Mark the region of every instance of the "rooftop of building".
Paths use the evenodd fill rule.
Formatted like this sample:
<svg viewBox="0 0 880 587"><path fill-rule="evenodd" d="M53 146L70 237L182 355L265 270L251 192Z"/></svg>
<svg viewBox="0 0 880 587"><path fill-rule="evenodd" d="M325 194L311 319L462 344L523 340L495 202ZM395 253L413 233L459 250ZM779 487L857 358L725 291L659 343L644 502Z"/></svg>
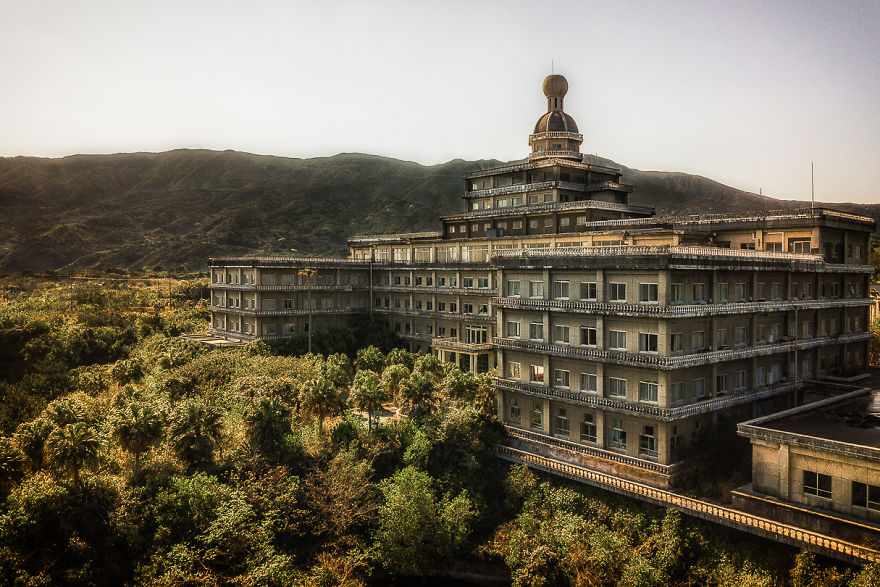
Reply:
<svg viewBox="0 0 880 587"><path fill-rule="evenodd" d="M801 406L752 420L738 425L740 435L763 440L768 440L823 451L880 461L880 389L861 388Z"/></svg>

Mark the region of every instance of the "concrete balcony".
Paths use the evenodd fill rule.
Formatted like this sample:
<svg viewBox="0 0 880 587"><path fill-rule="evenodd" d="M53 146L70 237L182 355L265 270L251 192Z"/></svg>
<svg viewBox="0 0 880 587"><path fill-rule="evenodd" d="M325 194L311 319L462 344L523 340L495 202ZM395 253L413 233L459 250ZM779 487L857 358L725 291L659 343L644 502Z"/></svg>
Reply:
<svg viewBox="0 0 880 587"><path fill-rule="evenodd" d="M667 305L606 302L597 302L570 300L548 300L527 298L493 297L492 305L498 308L528 311L594 314L655 318L662 319L699 317L738 314L777 312L838 308L864 307L872 304L870 299L834 299L751 302L742 302L707 304Z"/></svg>
<svg viewBox="0 0 880 587"><path fill-rule="evenodd" d="M306 315L310 314L314 315L335 314L351 314L363 312L369 312L369 307L345 307L302 309L287 309L265 310L238 308L218 306L210 305L209 310L213 313L222 313L247 316L260 317L291 316Z"/></svg>
<svg viewBox="0 0 880 587"><path fill-rule="evenodd" d="M379 292L386 292L417 293L443 295L459 295L480 296L489 297L497 295L499 292L497 288L465 288L438 286L424 286L408 285L404 286L396 285L374 285L373 290Z"/></svg>
<svg viewBox="0 0 880 587"><path fill-rule="evenodd" d="M869 340L873 335L869 332L863 332L806 339L798 339L784 342L759 344L736 349L719 350L671 356L664 356L654 353L633 353L625 351L609 350L588 347L500 337L492 338L496 348L504 350L518 350L548 355L590 360L606 363L666 370L685 368L787 352Z"/></svg>
<svg viewBox="0 0 880 587"><path fill-rule="evenodd" d="M604 397L595 393L574 391L569 389L562 389L509 379L495 378L493 382L495 389L511 391L535 397L546 398L620 414L651 418L661 421L676 421L696 415L709 413L791 392L795 389L795 382L784 382L747 391L728 394L722 396L710 397L687 404L673 407L662 407L656 404L641 402L636 403L614 398ZM805 382L801 381L796 385L798 389L805 387Z"/></svg>
<svg viewBox="0 0 880 587"><path fill-rule="evenodd" d="M461 341L457 338L443 337L437 337L432 340L431 346L438 349L455 351L460 352L478 352L489 351L494 348L492 343L469 343Z"/></svg>
<svg viewBox="0 0 880 587"><path fill-rule="evenodd" d="M367 291L371 288L368 284L323 285L271 285L237 284L212 283L207 286L211 289L241 291L260 291L273 292L298 291L305 292L310 291L317 292L336 291L340 292Z"/></svg>
<svg viewBox="0 0 880 587"><path fill-rule="evenodd" d="M374 308L373 312L381 314L407 316L426 318L439 319L458 320L470 322L480 322L495 323L495 318L490 314L476 314L457 312L447 312L423 310L399 308L383 308Z"/></svg>
<svg viewBox="0 0 880 587"><path fill-rule="evenodd" d="M631 214L648 215L653 214L653 208L596 200L579 200L571 202L558 202L510 207L489 208L444 216L440 218L447 221L466 220L473 218L494 217L516 217L535 214L548 213L561 213L591 210L611 211ZM589 222L581 227L585 231L593 222ZM572 233L559 233L563 235Z"/></svg>
<svg viewBox="0 0 880 587"><path fill-rule="evenodd" d="M578 161L582 160L583 156L581 152L572 150L548 150L544 151L531 152L528 157L530 161L548 158L570 158Z"/></svg>
<svg viewBox="0 0 880 587"><path fill-rule="evenodd" d="M530 143L536 140L553 139L562 139L573 140L583 142L583 134L564 131L548 131L529 135L529 141Z"/></svg>

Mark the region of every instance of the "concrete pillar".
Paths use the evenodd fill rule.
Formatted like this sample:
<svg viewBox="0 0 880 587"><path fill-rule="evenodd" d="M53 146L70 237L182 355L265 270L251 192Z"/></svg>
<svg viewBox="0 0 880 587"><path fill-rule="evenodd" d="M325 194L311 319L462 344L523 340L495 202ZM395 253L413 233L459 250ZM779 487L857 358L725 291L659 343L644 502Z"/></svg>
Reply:
<svg viewBox="0 0 880 587"><path fill-rule="evenodd" d="M604 302L606 299L605 272L602 268L596 271L597 289L597 302Z"/></svg>
<svg viewBox="0 0 880 587"><path fill-rule="evenodd" d="M790 500L790 494L791 490L790 483L790 460L789 447L781 443L777 455L778 485L779 497L784 500Z"/></svg>
<svg viewBox="0 0 880 587"><path fill-rule="evenodd" d="M549 398L545 398L547 399L543 399L543 404L542 408L543 412L543 432L547 434L551 434L552 427L551 423L552 415L550 412L551 407L551 403Z"/></svg>

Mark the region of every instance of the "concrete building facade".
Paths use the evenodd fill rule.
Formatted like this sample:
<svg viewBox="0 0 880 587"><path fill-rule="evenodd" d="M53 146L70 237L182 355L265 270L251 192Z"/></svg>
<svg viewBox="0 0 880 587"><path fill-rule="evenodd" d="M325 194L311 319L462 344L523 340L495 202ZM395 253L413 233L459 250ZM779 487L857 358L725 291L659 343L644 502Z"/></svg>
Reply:
<svg viewBox="0 0 880 587"><path fill-rule="evenodd" d="M868 244L875 223L870 218L823 208L732 214L657 216L653 210L628 203L633 187L620 182L620 170L586 163L579 150L583 137L562 104L569 85L562 76L548 76L543 85L548 107L530 134L528 159L465 175L464 211L442 217L441 231L351 238L348 259L243 257L211 259L211 333L235 340L268 339L303 333L311 316L313 329L327 328L358 312L384 319L413 350L430 351L471 371L495 371L499 419L506 423L513 442L536 452L554 452L592 467L662 487L671 486L680 456L704 427L714 425L720 417L747 419L791 405L793 393L808 379L863 371L867 361L868 321Z"/></svg>

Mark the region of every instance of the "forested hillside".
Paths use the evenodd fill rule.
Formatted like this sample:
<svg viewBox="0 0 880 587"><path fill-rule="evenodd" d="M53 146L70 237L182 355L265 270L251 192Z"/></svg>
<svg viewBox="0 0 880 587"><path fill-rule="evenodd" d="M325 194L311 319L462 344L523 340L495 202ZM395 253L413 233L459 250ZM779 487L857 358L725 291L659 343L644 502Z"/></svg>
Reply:
<svg viewBox="0 0 880 587"><path fill-rule="evenodd" d="M294 159L229 151L181 150L171 152L73 156L60 159L22 157L0 158L0 272L123 268L135 270L181 267L204 268L207 256L248 253L324 255L345 253L346 237L359 234L436 230L439 215L462 210L463 173L500 162L453 160L435 167L370 155L343 154L328 158ZM802 205L743 192L698 176L677 173L643 172L622 167L624 181L634 184L633 203L656 207L659 212L717 212L781 208ZM880 218L880 205L836 205ZM588 157L595 162L621 167L612 161Z"/></svg>
<svg viewBox="0 0 880 587"><path fill-rule="evenodd" d="M780 545L608 493L540 475L496 458L493 447L503 431L495 418L489 374L464 373L432 356L366 346L350 354L286 356L260 342L242 348L214 350L177 338L179 331L203 328L207 315L199 301L200 282L72 284L17 277L0 279L0 527L0 585L260 585L348 586L402 584L405 577L481 578L522 586L631 585L872 586L880 582L880 565L848 569ZM321 343L351 339L343 335Z"/></svg>

